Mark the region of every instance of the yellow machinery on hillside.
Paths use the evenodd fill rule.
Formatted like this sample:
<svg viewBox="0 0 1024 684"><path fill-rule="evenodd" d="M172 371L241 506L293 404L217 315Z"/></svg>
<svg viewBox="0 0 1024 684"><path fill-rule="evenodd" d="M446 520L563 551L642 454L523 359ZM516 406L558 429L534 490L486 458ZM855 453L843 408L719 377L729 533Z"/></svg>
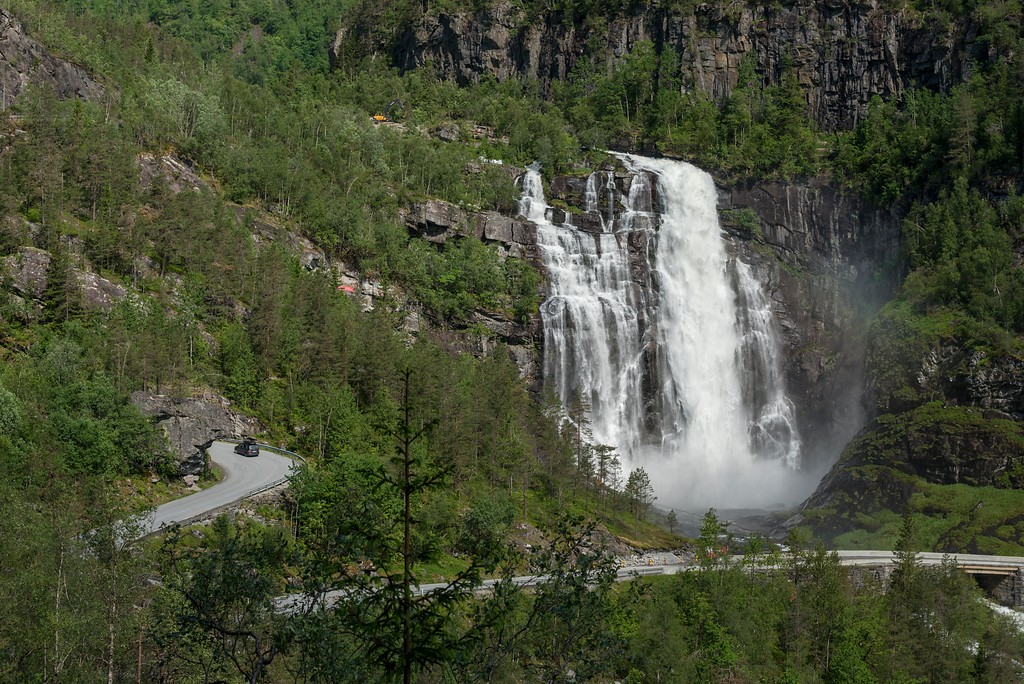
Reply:
<svg viewBox="0 0 1024 684"><path fill-rule="evenodd" d="M374 115L371 118L374 123L388 123L392 122L391 115L391 110L397 106L400 110L404 109L404 105L398 98L390 102L386 107L383 113Z"/></svg>

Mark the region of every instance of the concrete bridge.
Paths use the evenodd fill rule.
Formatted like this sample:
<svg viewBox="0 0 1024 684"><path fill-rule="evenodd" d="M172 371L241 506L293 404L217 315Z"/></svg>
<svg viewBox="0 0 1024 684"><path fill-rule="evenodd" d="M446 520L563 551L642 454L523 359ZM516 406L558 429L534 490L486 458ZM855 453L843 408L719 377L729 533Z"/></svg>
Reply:
<svg viewBox="0 0 1024 684"><path fill-rule="evenodd" d="M945 558L949 558L961 569L972 576L985 591L1001 604L1024 610L1024 557L971 554L947 554L927 552L918 552L917 557L922 566L940 566ZM858 551L840 550L836 551L842 566L868 571L875 570L878 578L886 582L897 561L897 553L890 551L862 550ZM678 563L674 564L625 567L618 569L618 579L623 580L631 577L670 574L692 570L695 566ZM740 556L734 556L733 561L738 560Z"/></svg>
<svg viewBox="0 0 1024 684"><path fill-rule="evenodd" d="M922 552L917 554L918 559L923 566L939 566L945 557L954 562L962 570L972 576L985 591L1001 604L1024 610L1024 557L972 554L947 554ZM842 564L847 567L891 569L896 563L896 553L888 551L837 551Z"/></svg>

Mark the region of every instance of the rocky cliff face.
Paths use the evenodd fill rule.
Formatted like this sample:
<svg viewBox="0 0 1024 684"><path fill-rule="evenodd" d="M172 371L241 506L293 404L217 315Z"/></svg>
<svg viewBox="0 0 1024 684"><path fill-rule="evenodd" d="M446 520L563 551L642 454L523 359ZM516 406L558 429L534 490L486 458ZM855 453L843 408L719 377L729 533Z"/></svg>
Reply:
<svg viewBox="0 0 1024 684"><path fill-rule="evenodd" d="M56 56L27 34L21 24L12 14L0 7L0 110L9 107L30 84L47 85L53 88L59 98L63 99L77 97L90 100L99 98L103 91L102 86L89 75L84 68Z"/></svg>
<svg viewBox="0 0 1024 684"><path fill-rule="evenodd" d="M392 56L399 68L409 69L429 64L442 76L464 84L492 75L500 80L516 76L535 78L546 89L552 81L564 80L584 53L607 65L631 52L639 41L650 41L659 54L675 54L685 88L702 90L718 100L727 97L737 83L741 58L751 53L767 84L779 82L785 61L790 59L814 117L828 131L856 124L874 94L889 100L911 87L945 89L965 78L974 64L999 57L991 43L979 39L979 25L929 22L909 10L892 11L881 1L791 0L781 3L700 3L688 14L640 3L623 15L607 19L548 13L533 21L509 2L498 2L474 13L424 14L399 38Z"/></svg>
<svg viewBox="0 0 1024 684"><path fill-rule="evenodd" d="M30 300L39 300L45 290L51 259L50 252L32 247L21 247L15 255L0 258L0 277L9 277L14 291L24 298ZM125 298L127 292L123 286L102 277L90 270L83 260L71 268L71 273L82 301L87 309L109 312L117 302Z"/></svg>
<svg viewBox="0 0 1024 684"><path fill-rule="evenodd" d="M131 400L143 414L152 417L156 424L165 434L175 454L180 475L198 475L205 471L206 465L200 446L209 440L224 437L240 438L260 432L264 429L257 421L230 410L227 401L221 397L192 398L172 397L137 391L132 394Z"/></svg>
<svg viewBox="0 0 1024 684"><path fill-rule="evenodd" d="M797 403L799 420L808 448L823 458L833 458L863 424L865 416L863 401L865 346L870 318L890 296L898 277L893 268L899 249L899 219L891 212L824 185L765 182L720 187L720 216L743 260L751 264L774 302L774 313L786 344L786 384Z"/></svg>

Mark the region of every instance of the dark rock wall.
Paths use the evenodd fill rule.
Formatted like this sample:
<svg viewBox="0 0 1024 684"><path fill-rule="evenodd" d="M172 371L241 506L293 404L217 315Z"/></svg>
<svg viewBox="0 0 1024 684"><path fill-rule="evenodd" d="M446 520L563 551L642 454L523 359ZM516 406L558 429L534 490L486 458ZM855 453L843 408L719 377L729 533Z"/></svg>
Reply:
<svg viewBox="0 0 1024 684"><path fill-rule="evenodd" d="M721 187L719 207L723 225L732 236L734 248L751 264L773 302L774 311L786 348L785 372L789 393L796 404L807 456L814 460L833 459L866 420L862 399L866 340L870 318L890 297L899 275L894 270L899 247L899 221L893 213L826 186L765 182ZM757 218L753 226L739 218L745 212Z"/></svg>
<svg viewBox="0 0 1024 684"><path fill-rule="evenodd" d="M779 82L785 58L791 60L814 117L827 131L852 126L862 116L874 94L888 100L915 86L944 90L968 76L972 63L997 57L987 43L977 40L978 28L971 23L941 26L909 11L884 10L882 1L803 0L780 3L699 4L691 13L680 14L662 7L640 6L627 15L607 20L551 13L532 21L510 4L503 1L473 13L425 15L407 29L394 48L393 61L403 70L430 64L441 76L465 85L487 75L501 79L522 76L538 79L546 91L552 81L564 80L584 53L609 67L641 41L650 41L659 53L675 53L685 88L703 90L718 100L727 97L737 83L741 58L751 52L767 84Z"/></svg>

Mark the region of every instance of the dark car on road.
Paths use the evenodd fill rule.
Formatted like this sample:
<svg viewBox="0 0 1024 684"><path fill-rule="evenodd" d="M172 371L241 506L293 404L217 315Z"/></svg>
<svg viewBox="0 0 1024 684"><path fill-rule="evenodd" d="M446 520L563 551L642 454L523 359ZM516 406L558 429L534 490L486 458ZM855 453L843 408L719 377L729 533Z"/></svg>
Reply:
<svg viewBox="0 0 1024 684"><path fill-rule="evenodd" d="M254 440L247 439L234 447L235 453L249 457L253 457L258 456L260 452L259 448Z"/></svg>

